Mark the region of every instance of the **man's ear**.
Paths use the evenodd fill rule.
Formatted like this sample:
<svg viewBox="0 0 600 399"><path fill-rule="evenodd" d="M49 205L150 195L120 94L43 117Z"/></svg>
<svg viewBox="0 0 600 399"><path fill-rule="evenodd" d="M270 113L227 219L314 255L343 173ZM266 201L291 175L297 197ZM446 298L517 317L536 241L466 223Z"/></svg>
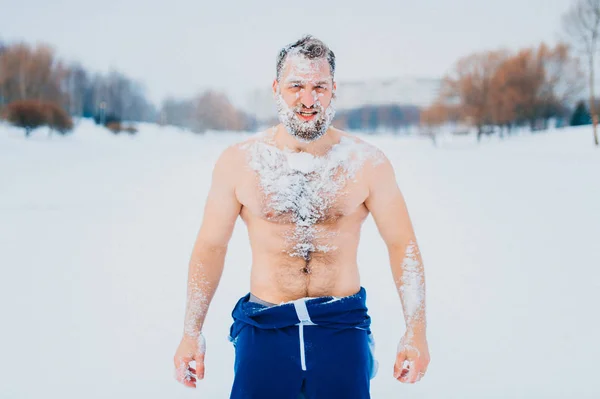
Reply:
<svg viewBox="0 0 600 399"><path fill-rule="evenodd" d="M278 83L277 79L274 79L272 85L272 93L273 97L276 97L278 92Z"/></svg>
<svg viewBox="0 0 600 399"><path fill-rule="evenodd" d="M337 96L336 97L337 87L337 82L334 81L333 83L332 90L332 98L336 98Z"/></svg>

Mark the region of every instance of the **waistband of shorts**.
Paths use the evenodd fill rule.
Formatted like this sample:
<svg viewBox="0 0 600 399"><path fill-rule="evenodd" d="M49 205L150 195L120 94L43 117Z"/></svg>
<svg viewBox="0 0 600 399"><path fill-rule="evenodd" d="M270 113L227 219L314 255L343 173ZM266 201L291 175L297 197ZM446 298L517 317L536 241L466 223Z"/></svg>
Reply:
<svg viewBox="0 0 600 399"><path fill-rule="evenodd" d="M357 293L343 297L324 296L320 297L307 297L269 307L250 301L250 293L239 299L232 313L234 324L243 325L251 325L262 329L279 328L297 325L302 320L299 311L305 312L305 318L309 318L315 324L326 327L339 329L348 328L354 328L369 329L370 321L366 304L366 289L362 286Z"/></svg>
<svg viewBox="0 0 600 399"><path fill-rule="evenodd" d="M258 297L251 293L250 294L248 302L252 302L260 304L268 307L273 306L277 306L277 304L269 302L266 301Z"/></svg>

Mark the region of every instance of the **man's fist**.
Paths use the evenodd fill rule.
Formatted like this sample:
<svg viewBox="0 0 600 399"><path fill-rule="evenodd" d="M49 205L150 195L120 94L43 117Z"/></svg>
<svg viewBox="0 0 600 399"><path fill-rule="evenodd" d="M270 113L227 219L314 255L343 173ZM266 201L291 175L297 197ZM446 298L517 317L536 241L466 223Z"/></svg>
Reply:
<svg viewBox="0 0 600 399"><path fill-rule="evenodd" d="M394 367L394 378L404 383L414 383L418 381L425 375L430 359L427 342L425 337L414 337L410 334L404 336L399 343L397 352L396 361Z"/></svg>
<svg viewBox="0 0 600 399"><path fill-rule="evenodd" d="M197 379L204 379L204 360L206 348L205 340L203 335L200 332L197 338L186 336L183 337L174 357L175 373L176 380L188 387L196 387ZM191 361L195 361L195 369L190 365Z"/></svg>

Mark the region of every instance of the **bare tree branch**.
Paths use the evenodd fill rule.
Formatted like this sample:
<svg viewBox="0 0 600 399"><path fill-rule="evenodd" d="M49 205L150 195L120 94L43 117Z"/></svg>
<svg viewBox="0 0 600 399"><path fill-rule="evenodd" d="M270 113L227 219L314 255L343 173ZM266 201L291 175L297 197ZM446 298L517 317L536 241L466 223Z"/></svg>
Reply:
<svg viewBox="0 0 600 399"><path fill-rule="evenodd" d="M590 97L589 101L593 124L594 143L597 147L599 143L597 131L598 117L595 110L594 90L595 78L594 80L595 56L597 51L598 37L600 30L600 0L577 0L563 17L563 29L566 32L575 48L580 48L587 58L588 63L589 85Z"/></svg>

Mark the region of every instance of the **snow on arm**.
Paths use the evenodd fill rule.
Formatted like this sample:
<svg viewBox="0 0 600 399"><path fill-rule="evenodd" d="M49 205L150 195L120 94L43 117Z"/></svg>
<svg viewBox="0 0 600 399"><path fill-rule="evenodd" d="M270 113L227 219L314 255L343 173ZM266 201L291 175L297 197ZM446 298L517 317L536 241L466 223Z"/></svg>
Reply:
<svg viewBox="0 0 600 399"><path fill-rule="evenodd" d="M197 340L203 345L201 331L208 308L220 280L222 274L227 246L232 234L241 206L235 194L235 178L240 166L238 149L234 146L226 149L216 162L213 172L211 186L206 201L202 223L193 248L189 264L186 310L184 324L184 335Z"/></svg>
<svg viewBox="0 0 600 399"><path fill-rule="evenodd" d="M404 198L398 186L392 166L388 159L384 157L380 165L373 165L369 174L369 180L370 192L365 204L373 216L379 231L388 248L393 278L401 300L403 308L408 337L412 337L415 334L425 334L426 323L424 267Z"/></svg>

